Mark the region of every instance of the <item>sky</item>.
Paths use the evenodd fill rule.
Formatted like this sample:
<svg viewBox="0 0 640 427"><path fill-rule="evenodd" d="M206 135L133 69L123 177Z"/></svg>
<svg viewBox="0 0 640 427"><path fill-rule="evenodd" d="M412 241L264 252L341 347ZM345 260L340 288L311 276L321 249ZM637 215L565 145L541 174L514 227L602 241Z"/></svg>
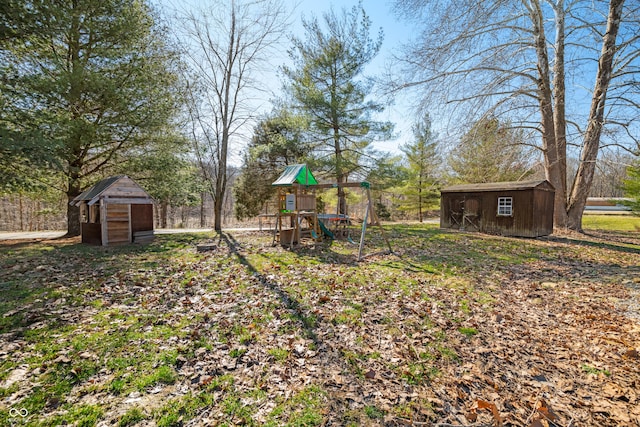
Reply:
<svg viewBox="0 0 640 427"><path fill-rule="evenodd" d="M372 38L377 37L378 31L381 27L385 35L380 52L367 68L364 74L368 77L376 77L381 76L390 60L393 52L397 50L399 45L410 38L410 28L406 23L398 21L391 12L391 0L363 0L362 5L372 22L371 29ZM327 0L283 0L292 13L291 22L291 34L304 38L304 30L302 24L302 17L309 18L316 15L322 22L322 14L332 7L338 12L344 8L348 10L357 5L358 0L331 1ZM407 142L411 134L410 130L413 122L412 115L409 108L401 102L397 102L374 119L382 121L389 121L395 124L395 136L394 140L374 142L374 147L379 150L399 154L399 144ZM151 0L156 4L166 13L171 14L172 8L184 11L192 7L198 9L206 4L200 0ZM275 72L264 74L264 87L278 90L281 85ZM289 45L286 41L281 57L272 58L272 69L277 70L280 66L285 64L289 59L286 53ZM264 98L260 104L261 113L267 113L270 109L270 104ZM240 152L236 150L233 157L239 157Z"/></svg>
<svg viewBox="0 0 640 427"><path fill-rule="evenodd" d="M380 77L388 67L392 66L393 53L398 53L403 43L409 43L417 36L415 24L397 19L392 11L393 0L362 0L362 5L372 22L371 36L376 38L379 27L384 31L384 38L381 50L378 55L367 68L365 72L368 77ZM388 121L395 124L395 136L394 140L374 142L375 149L400 154L399 146L412 141L411 127L419 120L410 105L410 93L401 93L396 99L394 105L387 107L386 111L374 118L380 121ZM338 12L342 9L350 9L358 4L358 0L282 0L292 12L290 30L292 34L304 38L304 32L302 24L302 17L309 18L316 15L322 22L322 14L332 7ZM583 74L578 71L572 83L576 93L586 93L587 97L578 98L573 94L568 113L581 113L581 118L587 114L590 103L590 90L593 86L592 73ZM274 55L270 69L260 74L263 87L271 90L271 98L277 96L282 86L276 71L289 60L286 50L291 46L285 41L280 51L282 55ZM166 10L177 9L184 11L191 8L198 9L209 4L219 4L232 0L149 0ZM455 129L446 129L451 126L446 117L438 117L438 111L434 111L432 116L434 120L433 129L440 139L447 139L449 143L455 142ZM243 143L239 140L248 141L253 132L252 126L248 126L238 139L237 149L233 152L232 163L239 161ZM258 113L264 114L270 112L269 95L263 95ZM372 97L377 102L385 99Z"/></svg>
<svg viewBox="0 0 640 427"><path fill-rule="evenodd" d="M399 21L392 12L392 2L388 0L363 0L362 5L371 20L371 34L374 39L377 35L378 29L382 28L384 35L383 43L379 53L366 70L366 75L372 77L381 76L389 64L394 52L397 52L401 44L410 41L412 29L409 23ZM408 142L411 135L411 127L415 121L410 106L399 98L377 118L382 121L389 121L395 124L396 139L374 143L375 148L394 153L399 153L398 145ZM290 8L297 4L295 10L293 31L298 35L303 35L303 28L301 22L302 15L307 18L315 15L319 18L332 7L337 11L343 8L348 10L357 5L358 0L331 1L327 0L289 0Z"/></svg>

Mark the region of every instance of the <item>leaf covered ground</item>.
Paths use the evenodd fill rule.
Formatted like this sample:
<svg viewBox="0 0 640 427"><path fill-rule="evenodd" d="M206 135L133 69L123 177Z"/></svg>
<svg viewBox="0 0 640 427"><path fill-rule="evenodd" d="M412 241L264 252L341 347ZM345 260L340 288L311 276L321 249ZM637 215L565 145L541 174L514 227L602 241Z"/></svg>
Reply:
<svg viewBox="0 0 640 427"><path fill-rule="evenodd" d="M397 225L386 228L395 253L385 254L380 234L368 235L365 260L356 262L357 247L347 242L327 242L289 250L272 244L270 235L254 233L162 235L149 245L105 248L82 245L73 239L0 243L0 425L157 426L235 425L344 426L411 425L470 426L640 426L640 233L605 232L534 239L518 239L438 230L434 225ZM197 252L198 243L209 243L211 251Z"/></svg>

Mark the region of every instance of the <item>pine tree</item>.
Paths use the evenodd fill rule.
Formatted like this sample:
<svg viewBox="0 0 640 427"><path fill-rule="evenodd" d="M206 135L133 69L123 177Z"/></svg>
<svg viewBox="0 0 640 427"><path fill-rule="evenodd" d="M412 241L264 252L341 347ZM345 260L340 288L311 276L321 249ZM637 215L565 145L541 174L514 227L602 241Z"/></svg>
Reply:
<svg viewBox="0 0 640 427"><path fill-rule="evenodd" d="M624 181L624 186L625 196L631 199L630 201L626 202L626 205L630 207L634 213L640 214L640 160L637 160L634 164L628 167L628 179Z"/></svg>
<svg viewBox="0 0 640 427"><path fill-rule="evenodd" d="M293 38L294 47L290 54L294 65L283 70L288 78L295 108L310 118L310 132L312 139L318 143L315 155L319 158L330 159L326 163L326 169L334 175L338 183L346 183L350 175L361 171L372 142L377 139L388 137L392 125L372 120L372 114L383 110L383 105L367 99L373 88L371 81L363 78L364 67L379 53L383 37L382 32L373 40L370 35L371 21L360 4L349 11L343 10L339 16L333 9L323 15L324 27L316 17L303 21L305 39ZM344 189L338 187L339 213L346 213L346 202Z"/></svg>
<svg viewBox="0 0 640 427"><path fill-rule="evenodd" d="M441 159L437 149L436 134L431 130L431 119L427 115L422 122L414 125L413 130L414 141L400 147L406 157L408 174L408 178L405 185L401 190L404 200L399 200L401 210L417 213L418 221L423 222L425 211L435 206L439 197L438 188L438 171Z"/></svg>
<svg viewBox="0 0 640 427"><path fill-rule="evenodd" d="M3 7L0 11L2 38L0 45L1 73L0 88L2 107L0 111L0 133L14 149L8 154L18 167L14 169L17 173L29 173L36 168L60 177L68 200L73 199L85 187L101 178L102 171L118 162L118 154L133 147L142 146L168 126L177 106L176 94L178 57L163 41L167 38L155 22L152 12L145 3L135 0L115 0L68 2L26 0L18 12ZM77 235L80 231L78 208L68 206L67 221L69 235Z"/></svg>
<svg viewBox="0 0 640 427"><path fill-rule="evenodd" d="M245 153L240 175L233 189L235 201L234 207L236 218L240 220L253 217L259 214L268 200L275 194L275 188L271 186L287 165L304 162L304 158L310 152L310 147L303 137L308 124L304 117L295 115L285 110L279 110L260 122L254 129L254 135Z"/></svg>
<svg viewBox="0 0 640 427"><path fill-rule="evenodd" d="M474 123L470 130L465 133L458 144L449 154L448 161L455 181L465 183L480 183L521 180L532 173L531 165L531 153L525 149L523 136L521 130L510 128L508 124L502 123L495 117L489 117Z"/></svg>

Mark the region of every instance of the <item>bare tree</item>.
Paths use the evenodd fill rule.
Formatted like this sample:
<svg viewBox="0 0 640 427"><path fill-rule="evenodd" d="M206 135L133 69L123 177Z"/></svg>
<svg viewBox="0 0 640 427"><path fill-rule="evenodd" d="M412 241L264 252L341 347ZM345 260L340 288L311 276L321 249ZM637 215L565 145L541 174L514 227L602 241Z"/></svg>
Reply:
<svg viewBox="0 0 640 427"><path fill-rule="evenodd" d="M634 157L625 151L619 150L605 150L600 153L596 170L594 174L593 182L589 196L592 197L624 197L624 182L628 177L627 169L633 164Z"/></svg>
<svg viewBox="0 0 640 427"><path fill-rule="evenodd" d="M228 181L227 165L231 150L230 143L240 143L257 109L254 99L261 89L254 80L256 72L263 70L273 48L286 32L288 15L281 0L256 0L252 1L230 0L218 0L205 9L183 15L181 19L186 36L184 47L193 72L189 111L192 137L194 141L196 154L204 175L209 183L214 206L214 229L221 231L224 202Z"/></svg>
<svg viewBox="0 0 640 427"><path fill-rule="evenodd" d="M417 42L408 46L400 60L403 65L401 82L392 85L393 90L417 88L425 102L442 101L458 113L488 113L503 117L518 127L540 132L546 177L556 188L555 211L555 227L581 230L582 213L593 179L599 149L604 144L617 144L630 150L637 140L633 137L637 128L640 63L640 3L621 0L550 0L490 1L462 0L440 1L395 0L397 12L416 19L424 28ZM574 179L567 179L567 152L579 151L579 165ZM586 89L590 77L593 90Z"/></svg>

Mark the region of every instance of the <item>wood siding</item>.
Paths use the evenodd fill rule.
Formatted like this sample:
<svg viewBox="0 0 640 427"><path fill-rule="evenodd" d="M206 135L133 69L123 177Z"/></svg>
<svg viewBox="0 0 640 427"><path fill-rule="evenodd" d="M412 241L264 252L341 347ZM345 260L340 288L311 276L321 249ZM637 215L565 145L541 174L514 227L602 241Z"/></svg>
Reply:
<svg viewBox="0 0 640 427"><path fill-rule="evenodd" d="M540 185L534 188L513 190L505 188L497 190L465 191L458 190L451 192L443 190L441 198L441 213L440 224L441 228L461 229L508 236L523 237L535 237L547 235L553 233L553 206L554 192L551 186ZM498 216L498 201L499 197L512 197L512 216Z"/></svg>
<svg viewBox="0 0 640 427"><path fill-rule="evenodd" d="M107 204L106 207L107 228L108 244L117 244L130 243L131 241L130 226L130 205L122 204Z"/></svg>
<svg viewBox="0 0 640 427"><path fill-rule="evenodd" d="M101 232L101 224L97 223L81 223L81 242L94 245L102 245Z"/></svg>
<svg viewBox="0 0 640 427"><path fill-rule="evenodd" d="M131 207L131 225L132 233L143 231L148 231L153 230L153 205L149 204L132 204Z"/></svg>
<svg viewBox="0 0 640 427"><path fill-rule="evenodd" d="M104 197L115 198L119 197L132 198L149 198L149 195L136 183L131 179L125 176L120 179L113 185L106 189L101 195Z"/></svg>

